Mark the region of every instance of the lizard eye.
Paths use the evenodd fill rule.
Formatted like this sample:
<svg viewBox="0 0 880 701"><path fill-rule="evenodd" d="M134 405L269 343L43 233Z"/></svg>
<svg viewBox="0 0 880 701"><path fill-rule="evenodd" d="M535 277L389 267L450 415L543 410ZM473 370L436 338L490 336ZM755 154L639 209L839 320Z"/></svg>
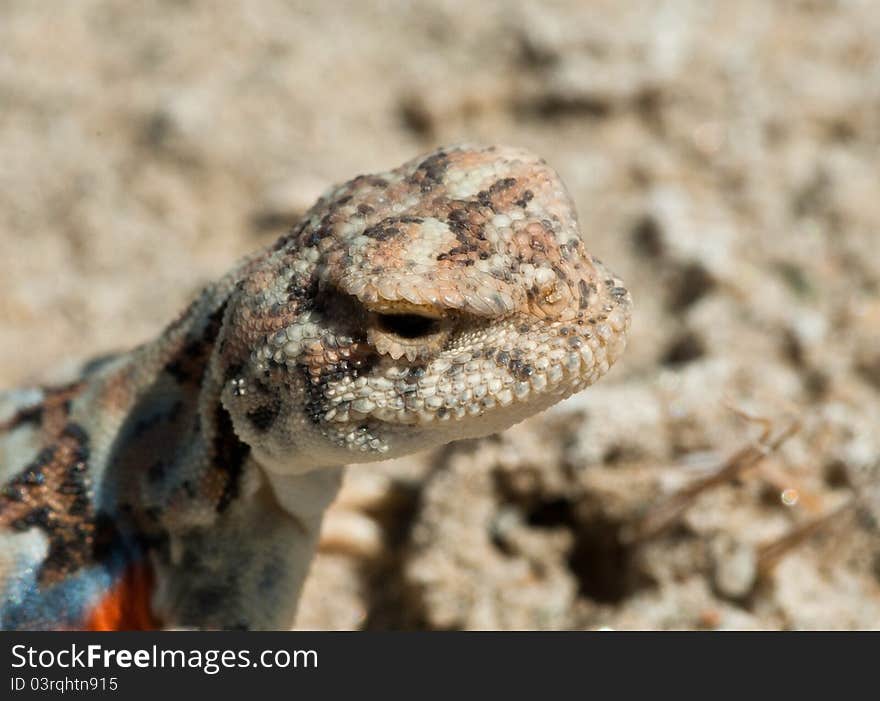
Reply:
<svg viewBox="0 0 880 701"><path fill-rule="evenodd" d="M378 314L378 326L384 331L401 337L405 339L417 339L433 334L439 325L439 319L411 313L409 314Z"/></svg>
<svg viewBox="0 0 880 701"><path fill-rule="evenodd" d="M379 353L387 355L396 360L404 356L411 361L430 356L434 353L439 352L452 331L452 320L408 311L397 313L373 313L372 319L368 324L367 339Z"/></svg>

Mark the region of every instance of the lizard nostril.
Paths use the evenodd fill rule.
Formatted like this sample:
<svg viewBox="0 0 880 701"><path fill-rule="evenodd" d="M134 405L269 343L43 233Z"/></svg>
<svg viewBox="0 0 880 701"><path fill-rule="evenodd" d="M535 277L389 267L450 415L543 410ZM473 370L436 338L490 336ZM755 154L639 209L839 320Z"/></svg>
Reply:
<svg viewBox="0 0 880 701"><path fill-rule="evenodd" d="M379 326L385 331L407 339L414 339L426 336L436 332L439 320L416 314L378 314Z"/></svg>

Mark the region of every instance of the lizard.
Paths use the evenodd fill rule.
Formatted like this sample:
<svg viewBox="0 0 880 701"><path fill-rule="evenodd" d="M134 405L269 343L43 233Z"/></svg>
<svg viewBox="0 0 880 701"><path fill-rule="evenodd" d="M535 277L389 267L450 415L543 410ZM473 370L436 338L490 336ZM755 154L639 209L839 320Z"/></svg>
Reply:
<svg viewBox="0 0 880 701"><path fill-rule="evenodd" d="M5 391L0 397L0 625L4 629L286 629L293 621L302 584L314 554L324 512L336 494L346 465L373 462L503 430L596 382L624 352L633 301L623 282L585 248L572 199L556 172L534 153L516 147L460 145L440 148L384 173L360 176L330 189L285 235L207 286L154 341L86 364L79 377L68 385Z"/></svg>

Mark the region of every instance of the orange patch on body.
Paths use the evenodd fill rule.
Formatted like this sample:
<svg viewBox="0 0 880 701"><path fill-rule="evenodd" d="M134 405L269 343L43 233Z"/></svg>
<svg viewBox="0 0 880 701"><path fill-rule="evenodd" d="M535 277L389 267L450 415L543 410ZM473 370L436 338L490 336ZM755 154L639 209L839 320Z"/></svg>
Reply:
<svg viewBox="0 0 880 701"><path fill-rule="evenodd" d="M162 627L160 622L155 618L150 609L150 603L153 590L154 580L152 569L145 563L139 563L128 568L121 579L98 603L88 616L84 625L84 630L97 631L143 630L157 630Z"/></svg>

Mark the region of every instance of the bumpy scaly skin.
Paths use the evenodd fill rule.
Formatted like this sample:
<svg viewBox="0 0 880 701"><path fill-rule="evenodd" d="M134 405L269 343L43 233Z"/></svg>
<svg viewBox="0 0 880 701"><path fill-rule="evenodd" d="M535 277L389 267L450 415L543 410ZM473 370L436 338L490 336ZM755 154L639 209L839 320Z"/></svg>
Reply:
<svg viewBox="0 0 880 701"><path fill-rule="evenodd" d="M632 303L621 282L584 249L570 198L555 172L526 151L502 147L455 147L436 151L387 173L358 177L326 194L290 233L210 287L156 340L125 354L94 363L69 387L11 393L0 398L0 580L3 628L56 628L174 626L220 628L284 628L290 624L325 509L337 491L342 465L377 460L501 430L595 382L623 352Z"/></svg>

